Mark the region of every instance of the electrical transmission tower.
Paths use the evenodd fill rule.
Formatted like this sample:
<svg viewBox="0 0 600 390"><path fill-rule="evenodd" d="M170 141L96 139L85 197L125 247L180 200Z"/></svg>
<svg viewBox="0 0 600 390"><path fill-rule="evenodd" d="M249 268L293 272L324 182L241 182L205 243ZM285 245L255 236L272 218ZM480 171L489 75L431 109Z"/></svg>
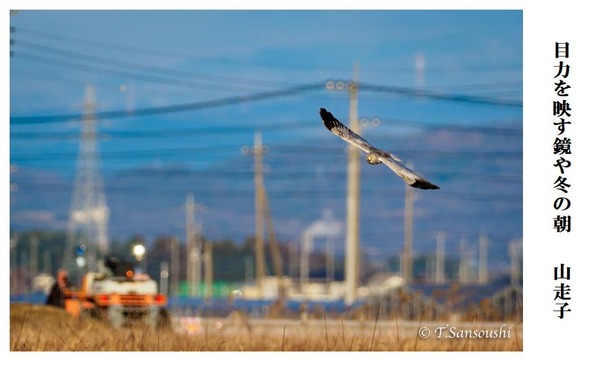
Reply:
<svg viewBox="0 0 600 390"><path fill-rule="evenodd" d="M77 161L77 168L67 233L67 241L65 251L64 266L72 265L75 254L75 248L85 246L86 250L83 256L88 269L95 270L98 252L104 252L108 250L108 244L107 227L109 212L106 202L100 170L100 162L98 157L95 113L96 109L96 103L94 87L88 84L85 90L83 113L83 125Z"/></svg>

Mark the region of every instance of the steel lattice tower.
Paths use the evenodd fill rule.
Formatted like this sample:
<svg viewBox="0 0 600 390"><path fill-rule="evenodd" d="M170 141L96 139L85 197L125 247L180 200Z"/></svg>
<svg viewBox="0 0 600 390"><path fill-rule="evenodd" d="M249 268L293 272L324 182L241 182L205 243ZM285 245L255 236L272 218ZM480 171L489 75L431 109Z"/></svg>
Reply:
<svg viewBox="0 0 600 390"><path fill-rule="evenodd" d="M108 245L107 227L109 212L106 202L100 170L100 161L98 157L95 110L96 106L95 91L93 85L87 85L85 91L83 114L83 123L78 155L76 175L68 225L67 238L65 251L64 266L72 266L75 256L75 248L81 245L86 245L85 255L86 265L89 270L96 270L97 255L107 251Z"/></svg>

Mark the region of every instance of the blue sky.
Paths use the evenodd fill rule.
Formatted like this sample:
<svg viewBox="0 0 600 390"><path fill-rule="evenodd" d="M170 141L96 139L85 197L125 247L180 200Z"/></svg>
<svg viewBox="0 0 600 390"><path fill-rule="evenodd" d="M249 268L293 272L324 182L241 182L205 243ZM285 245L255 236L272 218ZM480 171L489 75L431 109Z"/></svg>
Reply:
<svg viewBox="0 0 600 390"><path fill-rule="evenodd" d="M350 80L356 73L360 84L359 117L380 120L378 128L365 130L365 136L376 145L407 145L393 152L413 161L418 172L429 170L429 180L441 182L457 201L464 197L464 187L447 178L460 175L487 175L498 182L475 186L476 197L506 197L487 208L498 212L506 209L508 202L522 203L521 161L523 20L521 11L24 11L11 15L12 56L10 60L11 166L21 174L27 173L38 182L13 191L14 222L38 216L40 229L65 226L75 170L81 124L75 117L81 114L86 86L93 84L97 113L117 113L97 122L102 177L109 188L116 176L139 169L181 167L202 172L210 170L231 178L243 163L251 180L251 164L240 162L240 147L252 143L255 130L261 130L274 158L285 151L310 143L321 146L321 152L341 153L337 160L344 162L342 142L329 147L332 138L318 118L318 109L323 106L348 123L348 93L326 90L327 80ZM219 239L231 234L252 234L251 219L242 233L239 224L230 231L223 227L226 210L215 210L206 223ZM226 104L156 115L120 115L125 112L189 104L221 102ZM507 240L518 238L522 231L520 205L510 228L504 226L495 248L498 253L506 253ZM297 183L287 171L270 165L271 172L279 169L266 183L277 191L293 191ZM294 239L308 222L284 217L279 223L282 239ZM30 191L58 191L63 199L26 205ZM113 226L111 238L134 233L137 226L162 225L142 218L127 231L124 226ZM365 247L380 257L391 252L378 250L380 242L367 242L378 234L366 228ZM307 87L303 92L257 100L261 94ZM199 198L212 196L205 189L217 187L216 181L205 181L202 188L190 188ZM315 219L336 200L326 200L304 215ZM463 157L456 173L454 164L434 156L438 153ZM430 129L458 128L465 130L436 137L427 134ZM487 223L467 233L472 236L479 230L494 231L493 215L488 215ZM167 201L147 197L144 210L153 210ZM272 209L280 215L295 206L278 205L275 191ZM400 203L384 217L402 216ZM167 220L181 219L174 204ZM416 215L427 215L428 204L423 201ZM423 232L420 237L431 245L433 232ZM485 134L497 136L492 144L482 144ZM182 222L164 232L182 233ZM464 203L465 210L473 217L474 207ZM346 214L342 207L335 212L340 219ZM395 226L402 230L397 218L389 220ZM512 189L503 184L507 177Z"/></svg>
<svg viewBox="0 0 600 390"><path fill-rule="evenodd" d="M86 84L94 84L99 112L166 106L247 95L336 79L352 79L354 65L358 64L360 82L411 88L422 88L435 93L468 95L517 102L522 100L522 13L517 11L90 11L23 11L11 17L12 32L11 85L11 117L23 117L80 113ZM159 130L174 126L185 127L204 125L235 126L259 125L271 122L292 122L313 119L319 105L325 105L342 117L347 110L347 95L338 93L325 93L325 88L294 97L176 114L102 121L100 131L114 131L142 127ZM393 99L381 94L371 99L365 91L366 99L360 98L360 116L420 121L427 119L444 124L481 125L519 119L520 111L482 105L432 104L415 104L414 99ZM73 121L41 125L11 126L11 135L20 132L80 131L78 123ZM18 157L25 150L35 150L38 146L29 140L22 142L12 139L11 153ZM280 137L287 139L301 138L313 132L290 131ZM74 143L56 142L56 148L74 150ZM379 133L398 130L383 125ZM416 62L424 63L422 72L417 73ZM25 165L33 163L25 158L18 161ZM118 146L107 143L101 146L106 149ZM47 150L49 140L45 139L43 149ZM433 109L437 113L434 121L431 115Z"/></svg>

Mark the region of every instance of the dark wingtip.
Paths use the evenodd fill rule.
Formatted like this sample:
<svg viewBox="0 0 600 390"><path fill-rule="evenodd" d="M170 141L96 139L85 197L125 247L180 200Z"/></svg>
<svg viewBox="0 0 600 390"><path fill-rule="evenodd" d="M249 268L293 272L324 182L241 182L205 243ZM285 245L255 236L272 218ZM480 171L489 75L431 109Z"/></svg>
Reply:
<svg viewBox="0 0 600 390"><path fill-rule="evenodd" d="M330 130L334 127L335 122L337 122L337 121L332 114L325 109L321 107L319 112L325 126Z"/></svg>
<svg viewBox="0 0 600 390"><path fill-rule="evenodd" d="M439 186L424 180L418 180L414 182L416 183L411 184L412 187L425 190L434 189L439 189Z"/></svg>

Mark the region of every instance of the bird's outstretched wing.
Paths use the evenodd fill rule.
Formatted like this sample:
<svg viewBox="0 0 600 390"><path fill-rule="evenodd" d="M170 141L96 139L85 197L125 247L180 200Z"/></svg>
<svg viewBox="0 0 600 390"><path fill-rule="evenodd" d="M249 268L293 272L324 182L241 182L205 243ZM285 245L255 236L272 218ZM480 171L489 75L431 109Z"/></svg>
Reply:
<svg viewBox="0 0 600 390"><path fill-rule="evenodd" d="M424 189L439 189L439 186L435 185L414 172L412 170L400 163L399 159L394 158L390 155L391 156L384 156L380 157L380 161L387 166L405 181L406 183L415 188Z"/></svg>
<svg viewBox="0 0 600 390"><path fill-rule="evenodd" d="M325 108L320 108L320 115L327 129L349 143L359 148L370 155L375 155L375 159L389 167L394 172L399 176L409 185L415 188L424 189L439 189L439 187L417 174L401 163L403 161L396 156L380 149L373 147L369 143L338 120L329 112Z"/></svg>
<svg viewBox="0 0 600 390"><path fill-rule="evenodd" d="M323 121L326 128L330 131L349 143L357 147L367 153L377 150L373 147L365 140L342 123L337 119L329 112L326 109L322 108L320 110L320 115Z"/></svg>

